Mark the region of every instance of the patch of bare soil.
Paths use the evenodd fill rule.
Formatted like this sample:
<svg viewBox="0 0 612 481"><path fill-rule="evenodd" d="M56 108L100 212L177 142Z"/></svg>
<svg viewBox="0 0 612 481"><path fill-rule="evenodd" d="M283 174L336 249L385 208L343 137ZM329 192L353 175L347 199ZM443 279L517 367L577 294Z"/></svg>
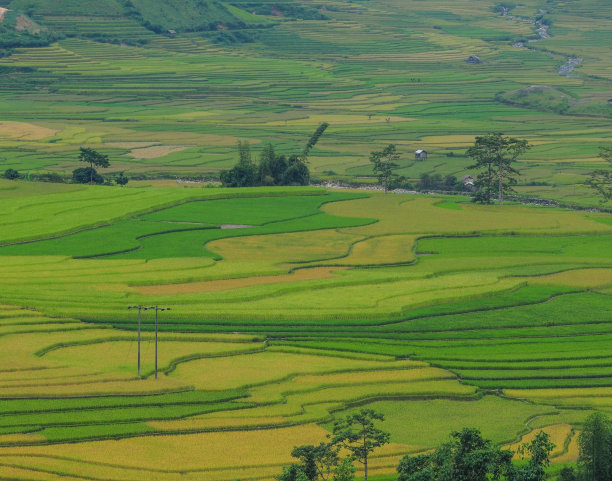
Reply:
<svg viewBox="0 0 612 481"><path fill-rule="evenodd" d="M334 271L344 270L344 268L332 267L322 268L302 269L290 274L246 277L246 278L225 279L206 281L176 284L145 286L139 286L135 287L141 294L148 295L165 295L199 293L234 289L267 284L312 280L323 279L337 276Z"/></svg>

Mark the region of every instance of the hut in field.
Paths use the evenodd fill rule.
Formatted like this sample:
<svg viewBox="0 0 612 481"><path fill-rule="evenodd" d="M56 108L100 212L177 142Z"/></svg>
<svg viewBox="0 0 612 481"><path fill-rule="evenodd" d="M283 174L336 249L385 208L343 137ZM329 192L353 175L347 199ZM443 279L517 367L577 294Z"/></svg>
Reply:
<svg viewBox="0 0 612 481"><path fill-rule="evenodd" d="M475 55L470 55L466 61L467 63L474 64L480 64L482 63L479 57Z"/></svg>
<svg viewBox="0 0 612 481"><path fill-rule="evenodd" d="M167 30L167 35L171 37L173 37L177 34L176 30L172 29L168 29L170 30Z"/></svg>
<svg viewBox="0 0 612 481"><path fill-rule="evenodd" d="M428 156L428 152L424 150L420 149L415 151L415 160L427 160Z"/></svg>
<svg viewBox="0 0 612 481"><path fill-rule="evenodd" d="M475 180L472 176L468 175L465 175L460 178L461 183L462 181L464 186L464 187L469 190L473 190L475 186Z"/></svg>

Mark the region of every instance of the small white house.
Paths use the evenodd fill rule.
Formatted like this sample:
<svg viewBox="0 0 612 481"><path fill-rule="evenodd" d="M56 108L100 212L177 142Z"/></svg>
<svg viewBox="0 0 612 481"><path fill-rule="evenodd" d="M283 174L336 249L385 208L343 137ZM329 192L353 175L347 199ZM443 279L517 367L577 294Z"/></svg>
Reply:
<svg viewBox="0 0 612 481"><path fill-rule="evenodd" d="M471 176L469 175L465 175L460 178L460 179L464 184L464 186L469 187L473 187L475 183L475 179Z"/></svg>
<svg viewBox="0 0 612 481"><path fill-rule="evenodd" d="M420 149L415 151L415 159L418 160L426 160L428 157L428 152L424 150Z"/></svg>

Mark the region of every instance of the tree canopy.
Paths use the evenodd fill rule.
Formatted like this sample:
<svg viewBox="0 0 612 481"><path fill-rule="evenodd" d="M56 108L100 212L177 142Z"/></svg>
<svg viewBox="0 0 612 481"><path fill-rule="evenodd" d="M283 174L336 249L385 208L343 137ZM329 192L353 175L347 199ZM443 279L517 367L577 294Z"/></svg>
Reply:
<svg viewBox="0 0 612 481"><path fill-rule="evenodd" d="M394 144L390 144L381 151L375 151L370 153L370 161L373 165L373 172L377 176L379 184L383 186L385 193L389 191L390 185L399 178L394 172L399 166L398 162L400 158L400 156Z"/></svg>
<svg viewBox="0 0 612 481"><path fill-rule="evenodd" d="M601 198L601 202L605 203L612 200L612 168L607 169L599 169L592 172L587 180L586 185L593 189ZM605 147L601 149L600 157L610 163L612 167L612 147Z"/></svg>
<svg viewBox="0 0 612 481"><path fill-rule="evenodd" d="M474 197L474 201L488 204L492 203L493 197L497 195L499 204L502 205L505 193L513 192L512 186L517 184L515 176L519 173L513 166L520 155L527 151L530 147L527 141L505 136L501 133L497 132L476 137L474 145L467 150L466 154L476 162L468 168L480 170L477 176L475 184L478 190Z"/></svg>
<svg viewBox="0 0 612 481"><path fill-rule="evenodd" d="M364 465L364 471L365 481L368 479L368 459L370 454L377 448L389 443L390 434L377 428L374 423L376 421L383 421L385 416L370 409L362 409L358 412L347 416L343 419L339 420L334 423L333 430L332 443L345 449L350 453L354 459Z"/></svg>
<svg viewBox="0 0 612 481"><path fill-rule="evenodd" d="M328 127L328 123L322 123L311 136L300 155L291 155L288 160L285 155L278 155L275 151L274 146L270 143L265 144L260 156L258 165L252 158L250 144L246 141L238 141L239 162L231 169L220 173L220 177L222 184L227 187L239 187L269 185L308 185L310 181L310 172L307 163L308 155Z"/></svg>
<svg viewBox="0 0 612 481"><path fill-rule="evenodd" d="M99 181L100 176L97 173L95 167L106 168L110 166L110 162L108 156L100 153L93 149L81 147L79 155L79 161L89 163L88 171L86 171L89 175L89 184L98 183L103 183L103 179ZM81 168L73 171L73 181L81 183L88 183L83 181L83 177L85 170Z"/></svg>

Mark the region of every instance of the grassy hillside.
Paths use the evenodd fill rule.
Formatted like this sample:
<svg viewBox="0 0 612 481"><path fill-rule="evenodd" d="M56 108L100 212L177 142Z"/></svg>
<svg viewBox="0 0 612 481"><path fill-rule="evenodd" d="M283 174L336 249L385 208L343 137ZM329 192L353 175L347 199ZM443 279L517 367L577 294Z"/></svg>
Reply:
<svg viewBox="0 0 612 481"><path fill-rule="evenodd" d="M475 206L464 199L291 188L222 189L218 188L92 187L0 181L3 206L0 273L0 360L6 368L0 369L0 477L26 481L62 473L62 479L177 481L254 479L271 480L289 460L293 445L323 442L333 419L363 404L385 413L392 443L372 458L372 474L392 474L402 454L427 450L445 439L450 430L475 425L498 443L511 443L543 426L556 444L552 461L559 466L577 459L577 429L592 410L612 413L612 327L609 316L612 306L612 222L611 215L524 206ZM126 307L139 304L172 307L159 314L159 380L154 380L154 313L142 312L142 378L137 377L136 312Z"/></svg>
<svg viewBox="0 0 612 481"><path fill-rule="evenodd" d="M216 0L165 0L161 1L141 0L104 0L100 2L86 1L76 1L56 2L48 0L9 0L0 3L1 6L10 10L7 20L13 15L29 18L48 31L65 36L90 38L102 41L111 41L127 43L144 43L152 37L151 33L166 34L169 29L178 32L216 30L220 28L243 28L250 24L255 24L254 17L236 7L230 7ZM27 46L33 43L27 39L18 37L13 40L14 46ZM55 37L47 35L37 35L39 40L38 45L49 44ZM10 36L6 32L0 35L0 41L7 42ZM12 23L8 22L6 28Z"/></svg>

